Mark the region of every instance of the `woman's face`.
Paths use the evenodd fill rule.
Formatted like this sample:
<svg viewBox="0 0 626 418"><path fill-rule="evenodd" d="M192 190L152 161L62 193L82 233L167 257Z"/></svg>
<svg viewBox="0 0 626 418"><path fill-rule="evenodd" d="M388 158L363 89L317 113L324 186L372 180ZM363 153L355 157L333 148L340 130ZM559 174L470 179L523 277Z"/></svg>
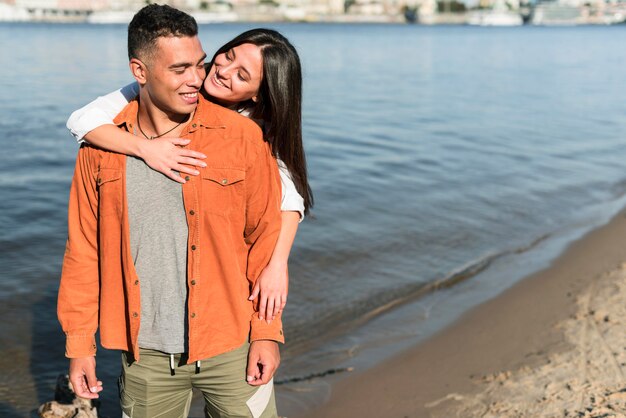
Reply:
<svg viewBox="0 0 626 418"><path fill-rule="evenodd" d="M204 90L222 105L231 106L250 99L256 101L263 74L263 70L261 50L258 46L246 43L235 47L227 52L217 55L207 77L204 82Z"/></svg>

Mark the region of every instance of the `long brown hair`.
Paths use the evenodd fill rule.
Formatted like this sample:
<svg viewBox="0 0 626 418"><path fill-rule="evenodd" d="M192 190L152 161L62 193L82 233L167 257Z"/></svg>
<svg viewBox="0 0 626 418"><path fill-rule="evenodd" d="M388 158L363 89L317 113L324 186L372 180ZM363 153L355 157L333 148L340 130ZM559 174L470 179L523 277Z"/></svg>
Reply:
<svg viewBox="0 0 626 418"><path fill-rule="evenodd" d="M247 31L239 35L224 45L215 53L209 67L213 65L216 56L243 44L253 44L260 48L263 60L263 74L256 102L250 100L240 103L240 107L251 110L251 118L264 120L264 136L271 146L273 154L281 159L289 171L297 190L304 200L305 214L308 214L313 204L313 194L308 182L306 162L302 139L301 105L302 97L302 77L300 60L295 47L282 35L277 31L259 28Z"/></svg>

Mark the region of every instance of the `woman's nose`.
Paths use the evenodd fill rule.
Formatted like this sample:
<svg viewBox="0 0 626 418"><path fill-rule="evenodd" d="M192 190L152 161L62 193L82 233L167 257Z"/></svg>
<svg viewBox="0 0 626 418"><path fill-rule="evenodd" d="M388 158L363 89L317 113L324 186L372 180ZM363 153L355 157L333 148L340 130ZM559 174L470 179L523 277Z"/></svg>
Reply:
<svg viewBox="0 0 626 418"><path fill-rule="evenodd" d="M230 75L232 68L230 65L224 65L217 69L216 72L217 76L223 78L228 78Z"/></svg>

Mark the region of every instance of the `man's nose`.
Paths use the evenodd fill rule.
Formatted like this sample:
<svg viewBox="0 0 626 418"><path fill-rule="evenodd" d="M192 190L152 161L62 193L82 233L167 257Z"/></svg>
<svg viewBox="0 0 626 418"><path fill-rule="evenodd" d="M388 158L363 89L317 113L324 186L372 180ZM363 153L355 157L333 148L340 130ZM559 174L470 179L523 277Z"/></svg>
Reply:
<svg viewBox="0 0 626 418"><path fill-rule="evenodd" d="M191 86L195 87L199 89L201 87L204 80L205 72L204 68L200 69L197 68L192 70L190 79L188 81L188 85Z"/></svg>

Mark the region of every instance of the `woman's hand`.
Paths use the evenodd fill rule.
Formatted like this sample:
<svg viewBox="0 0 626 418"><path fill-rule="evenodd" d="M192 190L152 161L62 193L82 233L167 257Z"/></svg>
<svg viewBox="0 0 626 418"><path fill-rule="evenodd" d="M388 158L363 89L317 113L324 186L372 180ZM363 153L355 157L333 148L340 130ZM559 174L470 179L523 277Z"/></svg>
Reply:
<svg viewBox="0 0 626 418"><path fill-rule="evenodd" d="M207 158L204 154L184 148L191 141L187 139L168 137L163 137L152 140L142 140L139 149L138 156L143 159L148 166L155 170L160 172L175 181L184 184L186 180L178 173L183 173L197 176L200 172L193 167L205 167L207 164L200 160Z"/></svg>
<svg viewBox="0 0 626 418"><path fill-rule="evenodd" d="M286 264L270 262L264 269L256 281L251 293L249 300L253 300L259 297L259 319L265 319L269 324L283 310L286 304L288 291L288 270Z"/></svg>

